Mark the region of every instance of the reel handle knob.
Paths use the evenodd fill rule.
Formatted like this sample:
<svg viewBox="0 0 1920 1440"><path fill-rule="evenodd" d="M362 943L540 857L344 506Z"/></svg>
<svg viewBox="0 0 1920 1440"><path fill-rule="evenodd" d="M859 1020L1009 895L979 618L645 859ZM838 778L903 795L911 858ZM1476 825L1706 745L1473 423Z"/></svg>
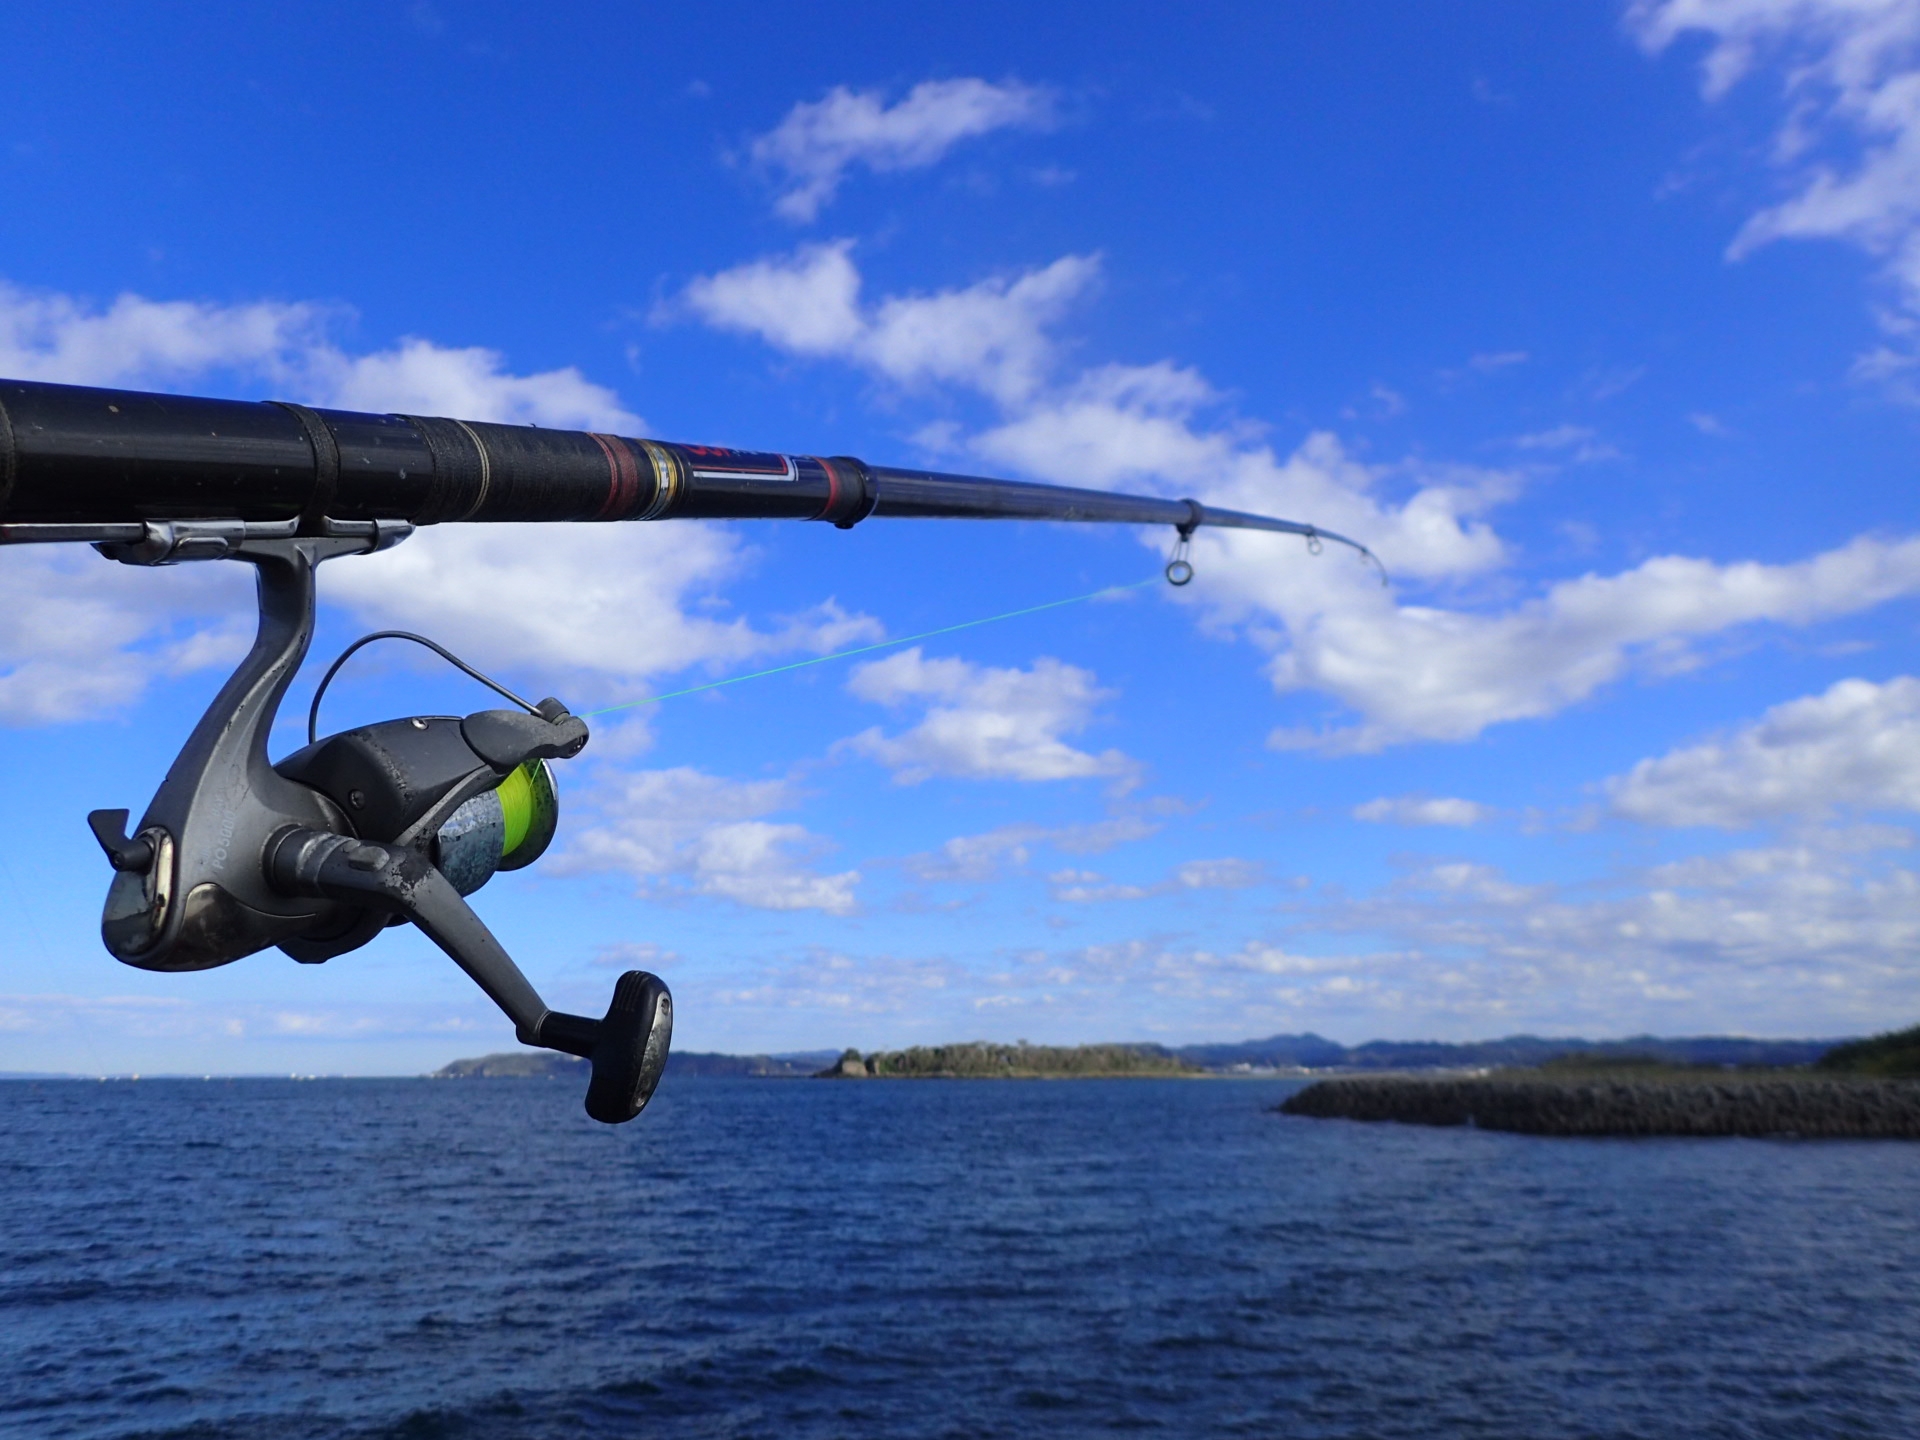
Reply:
<svg viewBox="0 0 1920 1440"><path fill-rule="evenodd" d="M644 971L630 971L620 976L591 1055L592 1077L585 1100L586 1114L601 1123L618 1124L632 1119L644 1109L659 1083L669 1053L672 1025L672 1000L667 985L656 976Z"/></svg>
<svg viewBox="0 0 1920 1440"><path fill-rule="evenodd" d="M672 999L666 984L650 972L628 971L618 979L606 1016L601 1020L551 1010L543 1017L535 1034L521 1036L522 1041L591 1060L591 1079L584 1106L589 1117L606 1124L620 1124L635 1118L646 1106L659 1083L669 1051L672 1025Z"/></svg>

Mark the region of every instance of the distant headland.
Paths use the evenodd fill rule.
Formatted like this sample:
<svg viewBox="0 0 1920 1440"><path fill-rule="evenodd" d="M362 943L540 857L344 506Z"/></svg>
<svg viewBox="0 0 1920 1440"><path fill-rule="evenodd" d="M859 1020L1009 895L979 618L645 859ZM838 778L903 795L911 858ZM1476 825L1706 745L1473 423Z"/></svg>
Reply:
<svg viewBox="0 0 1920 1440"><path fill-rule="evenodd" d="M721 1078L807 1078L838 1057L834 1051L800 1052L778 1055L741 1055L671 1051L666 1073ZM588 1061L547 1050L527 1049L453 1061L432 1074L431 1079L497 1079L584 1078L590 1068Z"/></svg>
<svg viewBox="0 0 1920 1440"><path fill-rule="evenodd" d="M1162 1078L1206 1074L1205 1070L1158 1046L1103 1044L1064 1047L1031 1045L1024 1042L1008 1045L981 1041L876 1052L863 1056L858 1049L848 1049L834 1065L817 1072L817 1078L840 1079L889 1078L989 1079L994 1078Z"/></svg>

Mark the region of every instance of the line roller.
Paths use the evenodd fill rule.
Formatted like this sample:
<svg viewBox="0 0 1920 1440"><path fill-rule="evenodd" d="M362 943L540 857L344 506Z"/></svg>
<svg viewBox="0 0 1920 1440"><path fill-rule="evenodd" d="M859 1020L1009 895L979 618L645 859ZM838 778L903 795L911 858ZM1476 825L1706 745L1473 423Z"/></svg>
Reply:
<svg viewBox="0 0 1920 1440"><path fill-rule="evenodd" d="M116 562L150 567L227 558L255 568L259 622L255 643L198 722L137 826L126 809L95 809L87 819L113 870L100 931L110 953L129 965L165 973L213 968L275 946L301 963L320 963L364 946L391 925L413 924L459 965L512 1021L519 1041L589 1059L588 1115L607 1124L633 1119L653 1095L669 1053L674 1001L657 975L626 972L599 1019L551 1009L467 901L497 874L534 864L555 838L560 813L552 765L580 754L589 726L556 697L528 702L424 636L383 631L354 642L326 673L313 700L307 745L275 762L266 745L281 702L313 639L317 568L327 560L385 550L428 524L750 518L823 521L848 530L872 518L1022 519L1172 525L1179 539L1164 576L1174 586L1191 582L1190 541L1199 526L1280 532L1348 546L1373 561L1364 545L1309 524L1164 498L868 464L856 458L765 453L562 430L0 380L0 545L87 542ZM462 716L412 715L319 737L319 702L340 664L362 645L385 637L420 642L513 704Z"/></svg>

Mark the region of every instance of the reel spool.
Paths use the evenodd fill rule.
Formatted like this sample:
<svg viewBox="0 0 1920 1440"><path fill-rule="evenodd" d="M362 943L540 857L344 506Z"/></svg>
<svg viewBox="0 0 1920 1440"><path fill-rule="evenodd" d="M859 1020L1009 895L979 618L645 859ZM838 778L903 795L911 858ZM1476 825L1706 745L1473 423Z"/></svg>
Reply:
<svg viewBox="0 0 1920 1440"><path fill-rule="evenodd" d="M512 771L499 785L464 802L436 831L433 850L436 865L464 897L475 892L499 871L517 870L533 863L545 852L557 829L558 801L551 772L545 761L529 761Z"/></svg>

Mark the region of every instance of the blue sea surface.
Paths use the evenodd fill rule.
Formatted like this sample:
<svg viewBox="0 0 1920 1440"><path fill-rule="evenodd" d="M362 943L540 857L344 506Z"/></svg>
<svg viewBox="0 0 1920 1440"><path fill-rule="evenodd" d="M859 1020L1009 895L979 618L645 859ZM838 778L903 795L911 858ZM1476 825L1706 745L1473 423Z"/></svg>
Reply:
<svg viewBox="0 0 1920 1440"><path fill-rule="evenodd" d="M1232 1435L1318 1437L1900 1437L1920 1436L1920 1145L1863 1142L1583 1141L1295 1119L1270 1112L1293 1086L1269 1081L893 1082L669 1080L644 1117L614 1130L586 1120L574 1085L556 1081L168 1081L0 1083L0 1437L543 1439L547 1437Z"/></svg>

